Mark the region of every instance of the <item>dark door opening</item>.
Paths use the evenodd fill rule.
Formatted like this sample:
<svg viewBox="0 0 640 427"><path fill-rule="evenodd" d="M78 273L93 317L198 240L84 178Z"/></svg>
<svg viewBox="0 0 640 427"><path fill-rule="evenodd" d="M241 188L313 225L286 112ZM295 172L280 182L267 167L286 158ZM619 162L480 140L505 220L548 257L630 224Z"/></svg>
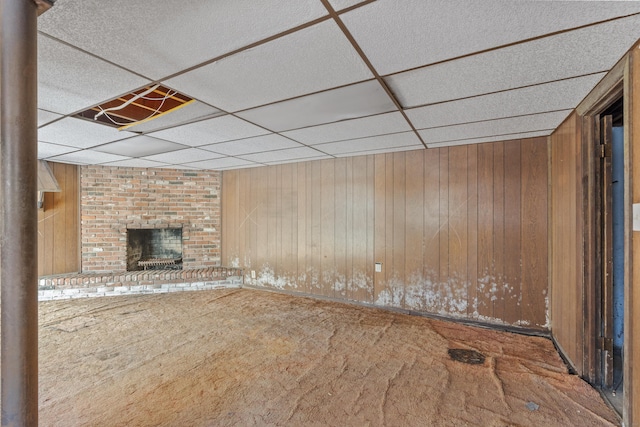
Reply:
<svg viewBox="0 0 640 427"><path fill-rule="evenodd" d="M625 234L624 147L623 100L619 99L598 116L596 123L597 151L599 159L596 163L597 186L596 265L598 271L596 283L597 308L596 329L597 333L596 378L598 385L615 408L622 414L624 327L624 270Z"/></svg>

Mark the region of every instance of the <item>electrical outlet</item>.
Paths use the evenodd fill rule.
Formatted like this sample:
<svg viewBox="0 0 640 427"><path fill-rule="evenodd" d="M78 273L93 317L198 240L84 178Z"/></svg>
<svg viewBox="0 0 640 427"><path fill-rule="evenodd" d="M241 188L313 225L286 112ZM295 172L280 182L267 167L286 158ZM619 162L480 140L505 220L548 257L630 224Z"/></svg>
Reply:
<svg viewBox="0 0 640 427"><path fill-rule="evenodd" d="M375 265L375 272L382 272L382 263L380 262L376 262Z"/></svg>
<svg viewBox="0 0 640 427"><path fill-rule="evenodd" d="M252 279L256 279L256 274L255 270L251 270L251 277Z"/></svg>

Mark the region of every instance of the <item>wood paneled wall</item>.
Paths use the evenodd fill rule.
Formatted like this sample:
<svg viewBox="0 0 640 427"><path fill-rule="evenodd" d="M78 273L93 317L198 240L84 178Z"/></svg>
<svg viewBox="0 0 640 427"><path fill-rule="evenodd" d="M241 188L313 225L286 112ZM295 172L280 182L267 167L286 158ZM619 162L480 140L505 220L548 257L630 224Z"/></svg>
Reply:
<svg viewBox="0 0 640 427"><path fill-rule="evenodd" d="M54 175L62 191L58 193L45 193L44 200L44 209L40 209L38 213L38 272L39 276L80 271L79 240L80 227L79 216L79 166L56 163L50 163Z"/></svg>
<svg viewBox="0 0 640 427"><path fill-rule="evenodd" d="M584 222L583 197L582 145L580 119L577 113L573 113L552 135L550 145L551 179L551 213L550 217L551 253L551 319L554 336L558 344L579 373L583 373L585 337L584 328L585 316L583 302L583 257L584 253L583 226Z"/></svg>
<svg viewBox="0 0 640 427"><path fill-rule="evenodd" d="M222 190L222 263L246 268L245 282L252 285L308 293L421 312L533 328L547 328L548 243L547 222L548 155L546 138L534 139L327 160L223 172ZM374 263L381 263L381 272L374 272Z"/></svg>

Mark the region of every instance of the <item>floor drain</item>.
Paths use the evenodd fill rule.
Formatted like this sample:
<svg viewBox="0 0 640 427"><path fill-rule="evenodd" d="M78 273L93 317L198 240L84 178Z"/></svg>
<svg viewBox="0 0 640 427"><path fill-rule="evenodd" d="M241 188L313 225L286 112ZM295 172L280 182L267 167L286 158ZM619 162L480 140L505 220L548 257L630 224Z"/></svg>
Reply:
<svg viewBox="0 0 640 427"><path fill-rule="evenodd" d="M453 360L469 364L483 364L485 360L485 356L477 351L465 349L449 349L448 352L449 355Z"/></svg>

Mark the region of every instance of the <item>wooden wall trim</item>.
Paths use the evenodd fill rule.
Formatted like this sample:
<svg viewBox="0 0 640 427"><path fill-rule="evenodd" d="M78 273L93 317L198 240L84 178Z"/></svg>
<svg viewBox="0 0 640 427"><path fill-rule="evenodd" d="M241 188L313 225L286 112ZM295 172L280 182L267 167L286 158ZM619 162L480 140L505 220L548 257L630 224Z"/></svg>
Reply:
<svg viewBox="0 0 640 427"><path fill-rule="evenodd" d="M625 362L624 371L625 384L624 405L625 409L624 416L625 424L629 426L640 425L640 367L640 329L637 324L640 320L640 292L637 288L637 283L640 283L640 270L635 267L640 264L640 231L632 231L629 235L630 241L627 246L630 250L625 255L626 271L625 282L625 340L624 358ZM639 175L633 172L640 170L640 151L633 148L640 146L640 124L635 121L640 113L640 50L637 45L629 56L629 62L626 69L625 88L625 127L628 131L629 140L627 144L630 167L625 178L629 184L627 191L633 204L640 203L640 190ZM627 226L631 230L631 215L627 215ZM639 129L635 129L636 124Z"/></svg>

